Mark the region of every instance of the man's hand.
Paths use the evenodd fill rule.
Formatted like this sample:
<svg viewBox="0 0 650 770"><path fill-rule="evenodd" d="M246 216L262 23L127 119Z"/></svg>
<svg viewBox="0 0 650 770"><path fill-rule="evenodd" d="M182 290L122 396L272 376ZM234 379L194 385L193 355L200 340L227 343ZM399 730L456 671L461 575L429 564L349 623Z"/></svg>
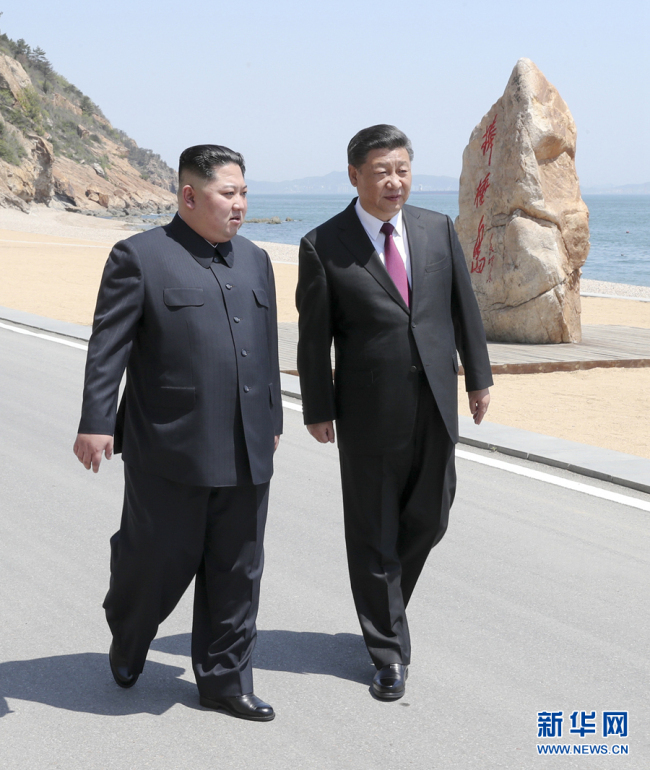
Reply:
<svg viewBox="0 0 650 770"><path fill-rule="evenodd" d="M482 421L488 409L490 398L489 389L485 389L481 390L468 392L470 411L473 417L475 424L479 425Z"/></svg>
<svg viewBox="0 0 650 770"><path fill-rule="evenodd" d="M315 439L321 443L335 443L335 433L333 421L327 421L321 423L311 424L306 426L308 431Z"/></svg>
<svg viewBox="0 0 650 770"><path fill-rule="evenodd" d="M73 447L73 452L88 471L92 467L94 473L98 472L102 457L102 453L105 453L106 459L110 460L113 453L113 436L96 434L78 434L78 435Z"/></svg>
<svg viewBox="0 0 650 770"><path fill-rule="evenodd" d="M274 452L276 451L279 445L280 441L280 436L278 435L277 434L274 438Z"/></svg>

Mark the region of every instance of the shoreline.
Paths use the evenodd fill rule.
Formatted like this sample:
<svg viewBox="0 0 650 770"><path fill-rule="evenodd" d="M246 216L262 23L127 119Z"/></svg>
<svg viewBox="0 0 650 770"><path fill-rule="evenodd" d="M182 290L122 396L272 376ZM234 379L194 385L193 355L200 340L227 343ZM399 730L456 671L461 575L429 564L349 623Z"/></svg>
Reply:
<svg viewBox="0 0 650 770"><path fill-rule="evenodd" d="M16 231L33 235L44 235L98 242L108 244L109 247L119 240L142 231L137 222L130 222L121 217L109 218L87 215L56 208L49 207L44 204L31 204L29 214L16 209L0 208L0 230ZM594 294L606 297L650 299L650 286L646 286L581 278L581 294L589 295ZM268 252L273 262L298 264L298 245L250 239Z"/></svg>
<svg viewBox="0 0 650 770"><path fill-rule="evenodd" d="M0 306L57 320L89 326L92 320L97 290L109 250L115 242L132 234L134 230L122 221L107 228L106 220L40 206L29 214L0 208L0 265L4 279L0 284ZM650 391L650 369L595 368L587 371L538 374L496 375L488 422L512 427L650 458L650 440L645 424L645 394ZM609 325L650 328L650 301L650 288L609 282L583 280L582 290L599 296L582 298L582 322L586 325ZM294 324L297 320L294 300L298 269L298 245L257 241L269 254L274 263L279 323ZM467 414L464 383L460 382L459 414Z"/></svg>
<svg viewBox="0 0 650 770"><path fill-rule="evenodd" d="M650 300L650 286L642 286L615 282L611 282L580 278L581 295L597 294L605 297L612 296L619 298L640 299L645 299Z"/></svg>

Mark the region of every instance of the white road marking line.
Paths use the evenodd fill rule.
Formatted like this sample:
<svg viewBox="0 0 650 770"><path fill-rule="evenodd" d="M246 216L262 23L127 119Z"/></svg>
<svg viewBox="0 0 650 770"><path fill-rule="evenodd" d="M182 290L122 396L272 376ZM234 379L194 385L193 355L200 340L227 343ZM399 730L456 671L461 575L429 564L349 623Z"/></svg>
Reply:
<svg viewBox="0 0 650 770"><path fill-rule="evenodd" d="M456 457L492 467L508 472L547 483L587 494L596 497L650 512L650 503L643 500L613 492L589 485L520 466L515 464L477 454L460 449L456 449ZM302 406L282 401L284 407L293 410L302 412Z"/></svg>
<svg viewBox="0 0 650 770"><path fill-rule="evenodd" d="M40 333L30 331L2 323L0 323L0 328L6 329L21 334L39 338L67 346L83 350L87 350L87 344L78 343Z"/></svg>
<svg viewBox="0 0 650 770"><path fill-rule="evenodd" d="M303 410L301 405L288 402L283 400L282 405L283 407L291 410L298 411L302 413Z"/></svg>
<svg viewBox="0 0 650 770"><path fill-rule="evenodd" d="M596 497L650 512L650 503L642 500L570 480L510 463L457 449L455 454L459 458L485 465L518 475L587 494ZM87 345L66 340L0 323L0 327L17 333L42 339L82 350L87 350ZM302 406L282 400L282 406L291 410L302 412Z"/></svg>
<svg viewBox="0 0 650 770"><path fill-rule="evenodd" d="M586 494L650 512L650 503L643 500L613 492L589 485L556 476L492 458L457 449L456 456L460 458L499 469L508 472L561 487L581 492Z"/></svg>

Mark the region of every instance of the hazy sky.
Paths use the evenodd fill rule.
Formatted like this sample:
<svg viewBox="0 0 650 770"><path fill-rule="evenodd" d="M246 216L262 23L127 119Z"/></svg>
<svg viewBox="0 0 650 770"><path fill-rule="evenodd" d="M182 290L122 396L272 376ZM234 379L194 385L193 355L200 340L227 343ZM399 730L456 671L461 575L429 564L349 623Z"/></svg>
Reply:
<svg viewBox="0 0 650 770"><path fill-rule="evenodd" d="M1 3L0 31L44 49L54 68L97 102L112 123L175 166L181 149L194 143L220 142L244 153L250 179L278 181L346 169L346 143L359 128L381 122L398 124L414 141L416 173L459 176L463 150L475 125L502 93L518 57L531 58L569 104L578 128L578 169L583 186L650 182L650 17L648 0L547 0L543 2L468 0L405 2L378 0L277 0L273 2L169 2L50 0L12 0Z"/></svg>

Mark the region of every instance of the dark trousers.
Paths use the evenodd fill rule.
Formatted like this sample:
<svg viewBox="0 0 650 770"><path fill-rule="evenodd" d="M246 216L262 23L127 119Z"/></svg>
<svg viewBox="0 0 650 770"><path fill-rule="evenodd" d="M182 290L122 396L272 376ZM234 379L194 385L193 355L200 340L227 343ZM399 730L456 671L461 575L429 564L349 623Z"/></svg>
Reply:
<svg viewBox="0 0 650 770"><path fill-rule="evenodd" d="M377 669L392 663L410 664L411 647L406 611L409 600L430 551L442 538L448 526L449 511L455 494L456 480L453 443L450 439L426 380L421 376L414 434L409 445L387 453L375 455L350 454L340 449L346 545L352 591L365 642Z"/></svg>
<svg viewBox="0 0 650 770"><path fill-rule="evenodd" d="M173 610L192 580L196 575L192 635L192 661L199 691L205 697L253 693L251 658L256 638L256 621L263 564L263 538L267 513L269 484L214 488L189 486L151 475L125 464L125 498L120 529L111 539L111 576L109 590L103 605L115 642L126 659L130 673L142 672L149 646L160 624Z"/></svg>

